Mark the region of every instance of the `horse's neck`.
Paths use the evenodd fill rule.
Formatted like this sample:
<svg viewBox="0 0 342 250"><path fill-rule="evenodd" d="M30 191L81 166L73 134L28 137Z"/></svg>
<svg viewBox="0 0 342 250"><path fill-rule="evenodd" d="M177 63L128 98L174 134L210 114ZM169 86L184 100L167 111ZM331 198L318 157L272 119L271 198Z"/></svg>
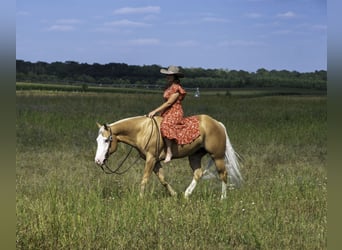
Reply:
<svg viewBox="0 0 342 250"><path fill-rule="evenodd" d="M134 146L136 146L137 138L140 128L144 118L142 117L132 117L134 118L129 118L118 121L110 125L111 129L113 133L117 137L118 141L120 141L128 144Z"/></svg>

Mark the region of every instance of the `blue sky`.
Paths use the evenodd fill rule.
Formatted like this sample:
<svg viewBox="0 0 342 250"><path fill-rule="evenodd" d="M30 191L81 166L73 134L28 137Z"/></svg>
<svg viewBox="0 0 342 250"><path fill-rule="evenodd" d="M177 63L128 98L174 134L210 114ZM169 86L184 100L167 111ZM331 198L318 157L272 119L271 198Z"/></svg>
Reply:
<svg viewBox="0 0 342 250"><path fill-rule="evenodd" d="M99 63L103 64L113 62L126 63L130 65L146 65L157 64L163 67L170 65L178 65L184 67L216 68L242 70L253 72L260 68L271 70L294 70L302 72L310 72L327 68L327 3L323 0L177 0L170 1L166 0L60 0L56 1L38 0L16 0L16 58L33 62L40 61L50 62L71 60L83 63Z"/></svg>

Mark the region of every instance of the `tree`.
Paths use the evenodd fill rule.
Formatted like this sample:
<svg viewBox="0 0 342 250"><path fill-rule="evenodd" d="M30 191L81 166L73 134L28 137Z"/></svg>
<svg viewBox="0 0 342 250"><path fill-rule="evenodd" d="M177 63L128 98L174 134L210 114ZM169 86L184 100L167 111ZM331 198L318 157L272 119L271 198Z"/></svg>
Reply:
<svg viewBox="0 0 342 250"><path fill-rule="evenodd" d="M165 85L165 81L164 76L160 74L160 70L161 66L155 64L139 66L137 65L128 65L124 63L116 63L100 64L96 63L90 64L72 61L45 63L47 62L39 62L33 63L22 60L16 60L16 66L17 80L25 80L42 82L53 81L60 81L73 83L77 82L103 84L133 84L148 85L152 84ZM286 87L307 88L326 89L327 83L327 72L324 70L317 70L313 72L309 72L301 73L296 71L280 70L268 70L264 68L260 68L255 72L249 72L242 70L212 69L194 68L181 68L186 77L182 81L183 87L194 88L199 87L203 88L258 87Z"/></svg>

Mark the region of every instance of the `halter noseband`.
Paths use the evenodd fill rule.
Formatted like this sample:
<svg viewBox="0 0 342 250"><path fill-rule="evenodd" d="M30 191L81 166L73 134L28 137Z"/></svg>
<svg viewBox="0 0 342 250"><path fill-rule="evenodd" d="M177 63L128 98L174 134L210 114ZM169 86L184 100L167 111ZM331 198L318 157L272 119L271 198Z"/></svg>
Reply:
<svg viewBox="0 0 342 250"><path fill-rule="evenodd" d="M109 155L109 150L110 150L113 139L112 132L111 128L106 126L107 125L103 125L106 127L104 128L110 128L108 129L110 133L110 134L106 139L106 141L109 141L109 145L107 151L105 155L105 161L108 159Z"/></svg>

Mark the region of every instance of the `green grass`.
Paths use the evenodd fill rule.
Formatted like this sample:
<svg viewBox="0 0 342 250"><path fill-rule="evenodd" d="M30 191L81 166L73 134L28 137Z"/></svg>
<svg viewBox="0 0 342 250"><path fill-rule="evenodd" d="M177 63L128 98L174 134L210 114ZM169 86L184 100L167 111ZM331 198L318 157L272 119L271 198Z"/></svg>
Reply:
<svg viewBox="0 0 342 250"><path fill-rule="evenodd" d="M162 94L162 88L147 88L143 86L138 87L124 87L102 86L97 86L93 85L89 86L85 84L73 84L51 83L42 83L20 82L16 82L16 91L22 91L26 90L35 91L73 92L77 92L110 93L136 93L155 94L157 93ZM200 89L201 95L222 95L238 97L257 97L268 96L291 95L321 95L325 95L327 94L326 90L322 90L299 88L288 88L271 87L267 88L216 88ZM196 89L194 88L186 89L190 95L194 95Z"/></svg>
<svg viewBox="0 0 342 250"><path fill-rule="evenodd" d="M139 88L135 88L131 87L127 88L123 87L101 86L92 86L85 84L68 84L54 83L56 84L50 83L36 83L20 82L16 82L16 90L21 91L28 91L26 90L35 91L53 91L58 92L56 91L63 92L84 92L107 93L162 93L162 90L156 89L143 88L143 87Z"/></svg>
<svg viewBox="0 0 342 250"><path fill-rule="evenodd" d="M200 99L189 95L184 102L184 108L187 115L202 113L209 114L225 124L235 150L241 155L242 173L245 181L242 189L229 191L227 200L220 201L220 182L216 180L201 181L188 202L181 197L193 177L186 159L174 160L165 167L166 177L179 195L171 198L153 175L149 181L144 199L138 199L139 190L143 169L142 159L123 176L105 175L93 162L96 146L97 128L95 122L110 122L131 116L146 114L162 101L161 94L85 93L34 91L16 91L16 134L17 138L16 155L16 213L17 217L16 238L16 249L327 249L327 172L326 168L327 146L326 96L278 96L250 98L233 98L223 95L202 95ZM122 144L115 155L111 156L109 163L113 167L127 153L128 147ZM127 165L135 160L136 153L128 159Z"/></svg>

